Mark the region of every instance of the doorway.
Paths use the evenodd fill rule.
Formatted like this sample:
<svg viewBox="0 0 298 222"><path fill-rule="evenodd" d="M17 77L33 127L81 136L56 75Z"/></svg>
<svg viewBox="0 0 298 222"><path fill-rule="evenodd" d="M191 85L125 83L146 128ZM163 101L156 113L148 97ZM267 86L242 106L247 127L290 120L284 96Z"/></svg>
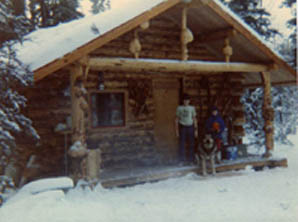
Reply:
<svg viewBox="0 0 298 222"><path fill-rule="evenodd" d="M177 160L178 148L178 139L175 134L175 125L176 109L179 104L179 96L180 84L179 79L158 79L153 81L153 92L155 108L155 131L156 147L157 151L161 154L162 159L164 163L171 163Z"/></svg>

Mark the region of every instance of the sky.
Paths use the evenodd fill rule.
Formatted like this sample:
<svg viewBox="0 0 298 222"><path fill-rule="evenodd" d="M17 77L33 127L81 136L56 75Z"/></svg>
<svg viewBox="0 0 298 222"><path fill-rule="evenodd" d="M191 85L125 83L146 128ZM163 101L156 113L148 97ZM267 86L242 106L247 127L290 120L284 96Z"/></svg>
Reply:
<svg viewBox="0 0 298 222"><path fill-rule="evenodd" d="M292 18L292 16L293 10L290 9L285 7L281 7L283 0L263 0L263 5L272 15L271 19L272 25L273 27L277 29L285 35L287 35L286 36L290 34L291 30L287 28L286 24L288 20Z"/></svg>

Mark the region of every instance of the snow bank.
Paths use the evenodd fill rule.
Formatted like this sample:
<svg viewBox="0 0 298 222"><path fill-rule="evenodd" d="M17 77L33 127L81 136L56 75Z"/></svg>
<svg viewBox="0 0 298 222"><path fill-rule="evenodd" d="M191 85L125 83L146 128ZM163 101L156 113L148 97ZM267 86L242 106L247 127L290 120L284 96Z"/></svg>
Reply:
<svg viewBox="0 0 298 222"><path fill-rule="evenodd" d="M60 177L58 178L54 178L42 179L34 181L23 186L21 190L20 189L21 192L32 193L32 194L37 193L43 192L48 190L59 189L63 189L72 188L74 185L72 179L67 177Z"/></svg>
<svg viewBox="0 0 298 222"><path fill-rule="evenodd" d="M190 174L182 178L171 179L155 183L149 183L132 187L108 189L97 186L94 190L78 188L72 189L66 194L51 191L29 196L25 199L21 199L10 204L6 203L0 210L1 222L74 222L120 222L129 222L133 221L142 222L163 222L167 221L176 222L222 222L227 221L240 222L294 222L298 221L298 179L297 175L298 163L298 136L292 137L296 147L279 146L275 153L288 157L289 163L289 168L278 168L255 172L251 169L234 172L221 173L214 177L202 177L194 174Z"/></svg>
<svg viewBox="0 0 298 222"><path fill-rule="evenodd" d="M60 196L61 198L62 192L64 196L64 194L62 190L66 189L70 189L74 187L74 183L73 183L72 179L71 179L67 177L60 177L56 178L50 178L37 180L29 183L25 185L13 196L5 203L10 204L17 202L21 200L26 202L27 198L33 198L34 201L39 198L41 198L40 195L44 196L45 195L49 195L49 197L52 193L57 194L59 198ZM35 194L41 194L37 196L39 197L33 197L31 196ZM54 198L58 197L55 194ZM45 193L49 193L50 194L45 194Z"/></svg>

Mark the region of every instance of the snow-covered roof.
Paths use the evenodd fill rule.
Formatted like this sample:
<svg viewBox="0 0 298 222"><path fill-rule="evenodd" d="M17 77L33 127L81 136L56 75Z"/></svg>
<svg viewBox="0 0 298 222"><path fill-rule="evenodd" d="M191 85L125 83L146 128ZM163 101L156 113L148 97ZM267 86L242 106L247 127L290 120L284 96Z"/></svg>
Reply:
<svg viewBox="0 0 298 222"><path fill-rule="evenodd" d="M33 32L26 36L29 40L24 42L23 45L18 47L18 57L33 70L35 70L70 52L100 36L148 10L166 0L117 0L115 1L111 0L111 9L96 15L91 15L84 18L59 25L59 26L47 28L43 28Z"/></svg>
<svg viewBox="0 0 298 222"><path fill-rule="evenodd" d="M149 20L151 18L144 14L150 12L150 16L153 17L181 2L181 0L111 0L111 9L97 15L93 15L51 28L40 29L28 35L29 41L25 41L22 46L19 46L19 58L35 72L38 70L40 76L44 76L81 57L87 54L91 51L80 49L90 47L90 44L96 42L95 46L99 47L97 44L100 40L111 33L112 39L118 37L117 35L113 36L111 32L121 30L121 26L129 22L136 20L140 20L140 15ZM209 22L213 22L213 25L219 28L229 25L236 28L244 37L237 42L238 46L248 45L246 49L236 50L235 56L239 58L244 55L241 50L252 50L251 45L256 49L254 53L250 52L250 58L261 55L261 60L266 61L274 61L284 69L287 74L283 76L285 74L276 75L276 81L282 79L282 81L293 81L293 73L295 73L274 50L263 38L245 23L236 15L218 0L212 0L202 7L189 18L192 19L200 13L200 19L195 21L200 29L208 28L212 26ZM135 22L130 24L134 24L124 31L128 31L137 26ZM204 22L199 20L210 18L211 17L213 21ZM65 59L56 67L52 64L59 63L59 59ZM156 11L157 7L162 8L159 12L151 13L152 11ZM176 12L174 12L175 20L180 19ZM75 58L69 56L76 53L80 56ZM215 18L212 18L216 15L218 22L214 22ZM55 67L51 70L48 67ZM232 43L236 44L237 40ZM46 70L43 74L43 70Z"/></svg>

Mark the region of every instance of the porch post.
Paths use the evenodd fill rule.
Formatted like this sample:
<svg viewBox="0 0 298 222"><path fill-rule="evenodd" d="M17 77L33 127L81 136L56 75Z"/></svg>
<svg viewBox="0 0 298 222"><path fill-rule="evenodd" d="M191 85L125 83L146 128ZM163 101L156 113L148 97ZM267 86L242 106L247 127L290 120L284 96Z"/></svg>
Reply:
<svg viewBox="0 0 298 222"><path fill-rule="evenodd" d="M78 180L83 178L87 178L87 173L86 169L88 152L86 144L86 131L85 116L88 111L88 104L86 98L87 91L84 87L83 78L84 74L82 65L74 64L71 68L70 78L71 100L71 109L72 125L71 142L71 146L68 151L68 153L71 157L71 173L75 180Z"/></svg>
<svg viewBox="0 0 298 222"><path fill-rule="evenodd" d="M264 156L264 157L269 158L272 154L272 152L274 148L274 110L271 105L272 105L271 87L271 83L270 72L261 72L261 75L264 87L263 111L264 124L265 140L265 142L266 150Z"/></svg>
<svg viewBox="0 0 298 222"><path fill-rule="evenodd" d="M69 154L76 160L77 164L73 166L74 168L75 174L74 176L78 179L86 179L90 182L95 181L99 178L100 165L101 161L101 154L99 149L88 149L87 144L87 136L86 119L87 121L86 115L89 115L89 106L87 100L87 91L84 86L85 86L86 81L89 69L89 66L85 67L79 64L75 64L71 71L71 91L72 113L72 147L75 147L75 149L70 149Z"/></svg>
<svg viewBox="0 0 298 222"><path fill-rule="evenodd" d="M76 64L71 70L70 82L71 96L71 105L72 110L71 114L72 120L72 143L74 143L78 141L82 142L83 145L85 141L85 131L86 131L84 122L85 122L84 114L85 114L87 107L88 109L87 104L85 96L86 92L84 88L82 79L83 77L83 70L81 65ZM77 80L81 77L80 81Z"/></svg>

